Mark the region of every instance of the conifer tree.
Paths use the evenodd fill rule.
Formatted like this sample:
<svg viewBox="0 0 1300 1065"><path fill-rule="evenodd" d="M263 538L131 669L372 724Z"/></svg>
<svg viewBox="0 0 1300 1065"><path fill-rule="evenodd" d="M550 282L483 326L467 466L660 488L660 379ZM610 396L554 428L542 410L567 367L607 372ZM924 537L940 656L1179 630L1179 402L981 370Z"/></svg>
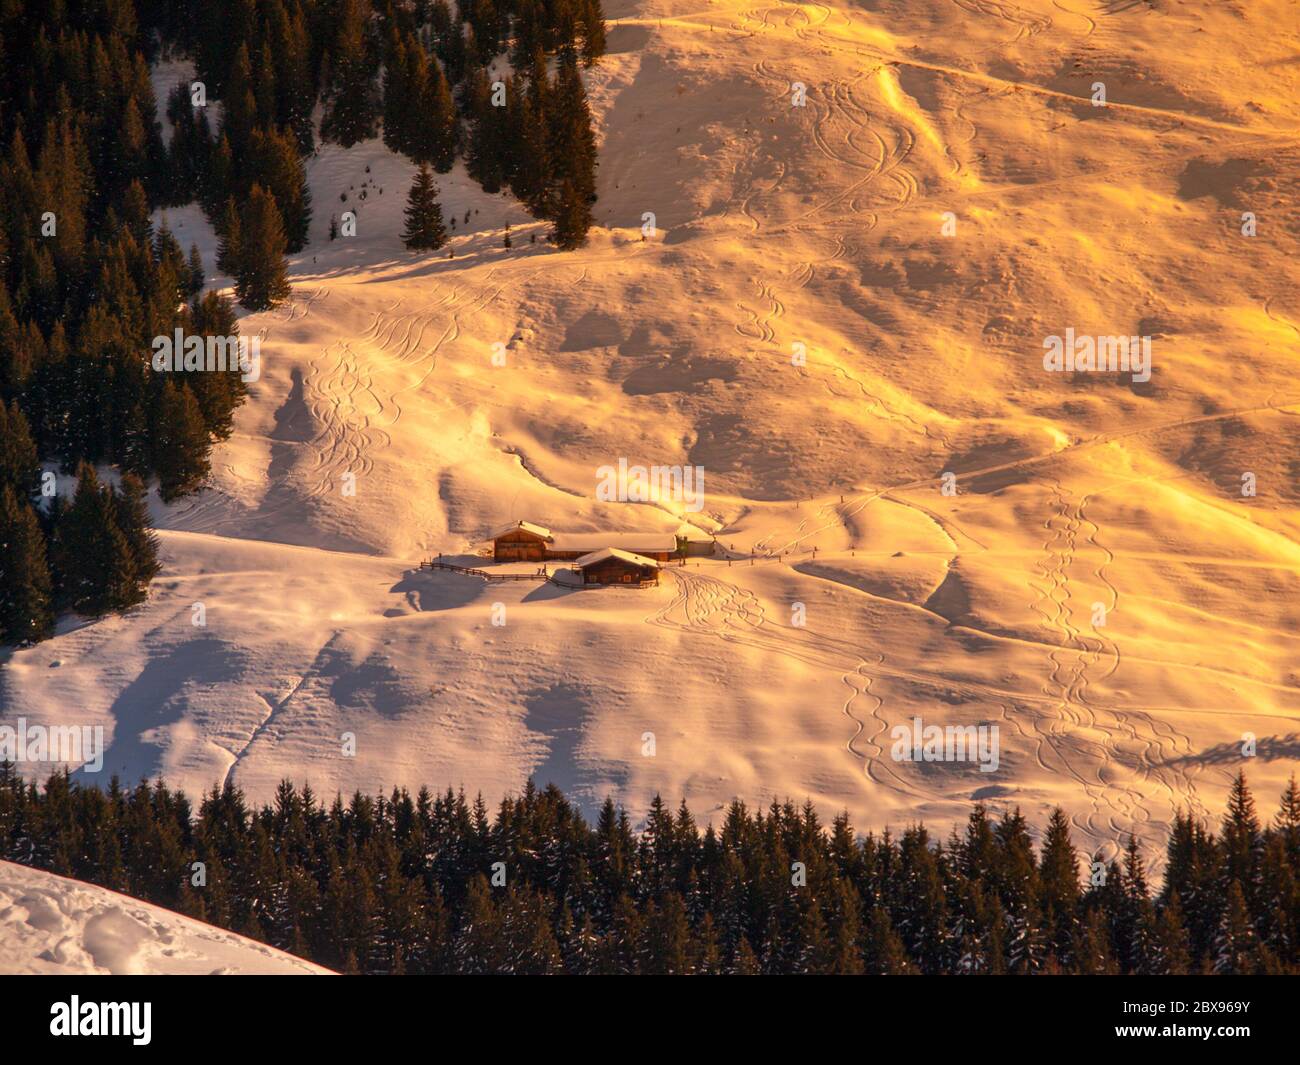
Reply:
<svg viewBox="0 0 1300 1065"><path fill-rule="evenodd" d="M234 64L224 89L221 134L235 156L241 155L258 120L258 106L254 90L254 81L247 42L240 44L234 59Z"/></svg>
<svg viewBox="0 0 1300 1065"><path fill-rule="evenodd" d="M366 26L370 6L363 0L343 0L339 20L339 31L330 54L333 80L326 112L321 124L321 136L346 148L375 135L377 116L374 99L373 72L366 41Z"/></svg>
<svg viewBox="0 0 1300 1065"><path fill-rule="evenodd" d="M549 171L544 204L555 219L553 238L561 249L571 249L583 245L592 222L592 205L596 200L595 185L596 151L589 106L584 85L572 49L562 54L555 85L547 100L549 133Z"/></svg>
<svg viewBox="0 0 1300 1065"><path fill-rule="evenodd" d="M47 563L45 539L34 510L10 484L0 483L0 644L21 644L40 641L53 634L52 582Z"/></svg>
<svg viewBox="0 0 1300 1065"><path fill-rule="evenodd" d="M218 247L216 257L217 268L228 276L235 277L240 268L242 249L240 214L234 198L229 198L226 202L217 231L218 235Z"/></svg>
<svg viewBox="0 0 1300 1065"><path fill-rule="evenodd" d="M408 204L405 210L406 225L402 238L405 246L415 251L439 249L447 242L447 234L443 222L442 210L437 198L439 191L427 164L422 164L417 172L408 196Z"/></svg>
<svg viewBox="0 0 1300 1065"><path fill-rule="evenodd" d="M877 905L870 912L867 924L866 944L864 952L864 965L866 973L877 975L899 975L909 973L912 969L902 942L893 926L886 909Z"/></svg>
<svg viewBox="0 0 1300 1065"><path fill-rule="evenodd" d="M208 154L200 178L200 199L207 216L215 223L227 200L234 192L234 155L229 141L223 134Z"/></svg>
<svg viewBox="0 0 1300 1065"><path fill-rule="evenodd" d="M416 95L416 113L413 119L411 153L415 161L430 164L439 174L450 171L454 163L458 140L458 120L448 81L438 63L427 60L422 49L416 48L415 53L415 69L411 77L413 91Z"/></svg>
<svg viewBox="0 0 1300 1065"><path fill-rule="evenodd" d="M1220 838L1220 852L1222 856L1222 882L1224 886L1233 881L1237 881L1250 899L1258 883L1262 839L1260 822L1255 809L1255 804L1246 782L1244 771L1239 771L1232 784Z"/></svg>
<svg viewBox="0 0 1300 1065"><path fill-rule="evenodd" d="M168 97L166 110L173 132L168 151L168 166L171 178L168 202L174 205L188 203L199 193L207 158L213 147L205 109L193 107L189 85L178 83Z"/></svg>
<svg viewBox="0 0 1300 1065"><path fill-rule="evenodd" d="M1191 968L1190 942L1182 920L1182 914L1177 894L1173 893L1158 914L1153 937L1150 972L1157 975L1187 975Z"/></svg>
<svg viewBox="0 0 1300 1065"><path fill-rule="evenodd" d="M17 401L13 399L8 406L0 401L0 485L12 488L19 500L35 502L39 496L40 478L40 464L37 449L26 418Z"/></svg>
<svg viewBox="0 0 1300 1065"><path fill-rule="evenodd" d="M512 190L535 217L543 218L551 216L554 206L548 182L551 154L547 131L546 114L532 92L512 96L511 106L519 113L513 123L516 129L512 142L513 153L510 169Z"/></svg>
<svg viewBox="0 0 1300 1065"><path fill-rule="evenodd" d="M492 89L486 73L480 69L471 75L465 90L467 111L470 118L470 131L466 154L467 170L486 192L494 194L500 191L505 179L503 160L506 132L505 128L506 108L492 105Z"/></svg>
<svg viewBox="0 0 1300 1065"><path fill-rule="evenodd" d="M144 597L148 584L159 572L158 541L152 530L147 505L147 491L141 478L129 472L122 476L119 489L114 493L115 519L130 551L133 573L140 599Z"/></svg>
<svg viewBox="0 0 1300 1065"><path fill-rule="evenodd" d="M1042 886L1043 917L1051 950L1059 960L1065 961L1075 932L1080 893L1078 855L1069 838L1068 820L1063 810L1058 807L1052 811L1044 837L1040 863L1040 882Z"/></svg>
<svg viewBox="0 0 1300 1065"><path fill-rule="evenodd" d="M310 191L297 144L291 135L271 129L258 129L250 135L246 169L274 198L284 226L287 252L296 253L306 247L312 215Z"/></svg>
<svg viewBox="0 0 1300 1065"><path fill-rule="evenodd" d="M386 55L383 79L383 142L391 151L408 154L410 150L409 126L411 111L411 88L407 76L408 56L406 48L400 37L394 34Z"/></svg>
<svg viewBox="0 0 1300 1065"><path fill-rule="evenodd" d="M197 488L208 475L210 442L200 407L191 390L184 382L178 385L169 377L165 381L159 398L154 437L154 467L159 480L159 494L163 502L171 502Z"/></svg>
<svg viewBox="0 0 1300 1065"><path fill-rule="evenodd" d="M55 527L51 550L51 560L58 579L59 600L65 605L80 614L93 617L124 608L138 601L138 586L131 549L116 520L116 509L111 488L101 485L92 465L83 462L78 471L78 483L73 501L61 514Z"/></svg>
<svg viewBox="0 0 1300 1065"><path fill-rule="evenodd" d="M188 374L186 380L199 405L208 433L217 440L229 438L233 425L233 412L247 394L247 386L240 373L232 367L226 372ZM190 332L201 336L230 338L238 336L239 330L233 305L227 297L217 292L208 292L195 302L190 310Z"/></svg>
<svg viewBox="0 0 1300 1065"><path fill-rule="evenodd" d="M1111 941L1104 913L1098 908L1089 908L1076 930L1075 938L1070 951L1072 962L1071 972L1081 975L1113 975L1120 971L1114 959Z"/></svg>
<svg viewBox="0 0 1300 1065"><path fill-rule="evenodd" d="M1228 889L1226 903L1213 945L1212 968L1216 975L1248 975L1258 972L1260 967L1259 943L1247 905L1246 895L1239 881L1233 880Z"/></svg>
<svg viewBox="0 0 1300 1065"><path fill-rule="evenodd" d="M259 185L254 183L240 217L239 234L240 241L235 282L235 290L240 303L249 310L258 311L273 307L289 296L290 288L286 273L285 251L287 242L281 217L273 196Z"/></svg>
<svg viewBox="0 0 1300 1065"><path fill-rule="evenodd" d="M204 266L201 254L196 243L192 243L187 262L186 289L186 297L191 299L202 292L205 282Z"/></svg>
<svg viewBox="0 0 1300 1065"><path fill-rule="evenodd" d="M578 0L578 23L582 41L582 54L585 64L589 67L606 52L606 30L601 0Z"/></svg>

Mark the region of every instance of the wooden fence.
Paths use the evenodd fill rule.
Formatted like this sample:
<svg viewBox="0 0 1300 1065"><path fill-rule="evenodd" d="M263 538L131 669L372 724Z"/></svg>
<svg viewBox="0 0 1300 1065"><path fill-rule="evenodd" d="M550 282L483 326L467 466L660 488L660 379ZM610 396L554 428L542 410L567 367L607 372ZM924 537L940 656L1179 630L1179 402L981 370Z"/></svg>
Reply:
<svg viewBox="0 0 1300 1065"><path fill-rule="evenodd" d="M443 570L479 577L489 581L538 581L546 579L541 572L531 573L493 573L482 569L462 566L450 563L434 560L428 560L420 563L420 569Z"/></svg>

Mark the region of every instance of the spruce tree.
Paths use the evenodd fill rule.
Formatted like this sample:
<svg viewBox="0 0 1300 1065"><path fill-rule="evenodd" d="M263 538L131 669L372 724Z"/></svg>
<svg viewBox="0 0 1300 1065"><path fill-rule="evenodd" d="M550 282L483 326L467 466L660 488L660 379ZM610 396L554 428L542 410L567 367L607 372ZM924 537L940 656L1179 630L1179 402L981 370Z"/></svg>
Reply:
<svg viewBox="0 0 1300 1065"><path fill-rule="evenodd" d="M485 71L480 69L471 76L466 87L466 106L470 121L470 130L466 153L466 165L470 176L479 182L485 192L494 194L500 191L505 178L503 162L506 108L492 106L492 89Z"/></svg>
<svg viewBox="0 0 1300 1065"><path fill-rule="evenodd" d="M0 644L21 644L40 641L53 634L52 582L47 562L45 540L34 510L10 484L0 484Z"/></svg>
<svg viewBox="0 0 1300 1065"><path fill-rule="evenodd" d="M1258 972L1260 966L1259 943L1247 905L1246 895L1239 881L1233 880L1228 889L1226 903L1213 945L1212 970L1217 975L1249 975Z"/></svg>
<svg viewBox="0 0 1300 1065"><path fill-rule="evenodd" d="M416 70L412 77L412 92L417 94L415 104L417 109L412 121L413 127L411 153L416 162L429 163L439 173L449 172L454 164L458 140L459 123L447 78L437 62L427 60L422 49L416 48Z"/></svg>
<svg viewBox="0 0 1300 1065"><path fill-rule="evenodd" d="M169 377L164 382L159 399L154 432L154 467L159 480L159 494L163 502L171 502L200 486L208 474L210 442L201 409L190 388L183 382L178 385Z"/></svg>
<svg viewBox="0 0 1300 1065"><path fill-rule="evenodd" d="M259 185L254 183L241 215L239 229L240 241L235 288L240 304L252 311L265 310L283 301L290 293L285 261L286 237L281 217L273 196Z"/></svg>
<svg viewBox="0 0 1300 1065"><path fill-rule="evenodd" d="M423 163L417 172L408 196L408 204L405 210L406 226L402 238L407 248L414 250L434 250L443 246L448 239L443 220L441 207L437 199L439 192L428 165Z"/></svg>
<svg viewBox="0 0 1300 1065"><path fill-rule="evenodd" d="M208 156L200 179L201 200L208 217L215 222L226 201L234 190L234 156L229 140L223 135Z"/></svg>
<svg viewBox="0 0 1300 1065"><path fill-rule="evenodd" d="M555 83L546 101L547 117L550 128L551 168L551 184L553 188L561 185L566 181L572 182L577 193L590 204L596 200L595 185L596 150L590 109L584 84L575 57L570 50L561 55Z"/></svg>
<svg viewBox="0 0 1300 1065"><path fill-rule="evenodd" d="M578 20L582 41L582 55L586 66L590 67L598 58L606 53L606 30L601 0L578 0Z"/></svg>
<svg viewBox="0 0 1300 1065"><path fill-rule="evenodd" d="M1181 906L1175 891L1158 913L1153 939L1150 971L1157 975L1187 975L1191 967L1190 942L1182 920Z"/></svg>
<svg viewBox="0 0 1300 1065"><path fill-rule="evenodd" d="M192 243L187 263L187 271L186 296L191 299L203 291L205 280L204 268L201 254L196 243Z"/></svg>
<svg viewBox="0 0 1300 1065"><path fill-rule="evenodd" d="M1104 913L1099 908L1089 908L1077 928L1070 952L1072 960L1071 972L1080 975L1114 975L1120 971L1114 959L1111 941Z"/></svg>
<svg viewBox="0 0 1300 1065"><path fill-rule="evenodd" d="M1239 771L1232 784L1220 838L1220 848L1222 856L1222 883L1224 887L1233 881L1240 883L1248 901L1253 901L1258 879L1262 840L1260 822L1243 771Z"/></svg>
<svg viewBox="0 0 1300 1065"><path fill-rule="evenodd" d="M258 119L258 104L255 96L251 63L247 43L241 43L236 54L233 67L223 93L223 111L221 135L228 142L233 153L238 156L242 153Z"/></svg>
<svg viewBox="0 0 1300 1065"><path fill-rule="evenodd" d="M61 514L55 527L51 549L51 559L57 579L60 602L80 614L93 617L124 608L138 601L138 587L131 548L116 521L116 509L111 488L101 485L92 465L83 462L78 471L78 483L73 501Z"/></svg>
<svg viewBox="0 0 1300 1065"><path fill-rule="evenodd" d="M1068 820L1063 810L1057 806L1050 816L1041 851L1040 872L1043 917L1052 952L1061 963L1067 962L1069 949L1075 933L1080 893L1078 854L1070 840Z"/></svg>
<svg viewBox="0 0 1300 1065"><path fill-rule="evenodd" d="M228 276L235 277L240 269L242 249L240 214L234 198L228 198L225 205L217 230L218 238L218 247L216 257L217 268Z"/></svg>
<svg viewBox="0 0 1300 1065"><path fill-rule="evenodd" d="M11 487L19 499L35 502L39 495L41 469L37 449L26 418L16 399L7 406L0 401L0 486Z"/></svg>
<svg viewBox="0 0 1300 1065"><path fill-rule="evenodd" d="M138 591L142 598L149 582L157 575L160 567L158 557L158 540L152 529L148 512L146 487L140 477L128 472L122 476L119 489L114 493L115 518L129 548Z"/></svg>
<svg viewBox="0 0 1300 1065"><path fill-rule="evenodd" d="M877 905L871 911L868 917L864 958L865 971L871 975L897 975L906 974L913 971L901 939L895 930L886 909Z"/></svg>
<svg viewBox="0 0 1300 1065"><path fill-rule="evenodd" d="M395 33L386 55L383 82L383 142L392 151L409 155L409 121L411 105L411 89L407 76L408 54L402 41Z"/></svg>
<svg viewBox="0 0 1300 1065"><path fill-rule="evenodd" d="M339 30L331 54L333 80L326 112L322 120L321 137L347 148L375 135L377 118L374 98L373 71L366 44L366 28L370 6L363 0L343 0L339 21Z"/></svg>
<svg viewBox="0 0 1300 1065"><path fill-rule="evenodd" d="M273 195L282 220L286 238L286 250L290 253L301 251L307 244L312 213L310 191L296 140L289 134L270 129L252 132L249 141L248 159L245 168L250 177Z"/></svg>
<svg viewBox="0 0 1300 1065"><path fill-rule="evenodd" d="M561 250L572 250L585 244L592 221L590 202L570 180L566 179L561 186L554 211L555 220L552 235L554 241Z"/></svg>
<svg viewBox="0 0 1300 1065"><path fill-rule="evenodd" d="M1278 812L1274 822L1275 830L1283 839L1289 863L1300 873L1300 786L1293 772L1281 798Z"/></svg>

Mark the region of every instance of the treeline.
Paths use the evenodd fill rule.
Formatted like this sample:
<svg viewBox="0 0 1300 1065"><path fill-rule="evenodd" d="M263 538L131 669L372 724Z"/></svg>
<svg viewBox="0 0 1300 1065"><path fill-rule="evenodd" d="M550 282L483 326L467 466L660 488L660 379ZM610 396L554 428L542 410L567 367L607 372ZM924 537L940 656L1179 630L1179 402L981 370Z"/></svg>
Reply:
<svg viewBox="0 0 1300 1065"><path fill-rule="evenodd" d="M52 630L52 612L69 609L95 614L140 602L156 566L144 505L144 484L155 477L166 500L196 488L206 475L211 444L229 433L233 411L245 393L238 374L156 374L148 361L153 337L175 334L228 335L236 332L233 306L214 294L203 295L203 265L196 248L187 256L171 232L151 225L151 208L166 202L169 155L161 135L148 71L157 36L132 2L55 3L14 1L0 8L0 359L0 644L40 639ZM41 459L78 478L77 496L69 506L58 500L58 484L41 478ZM113 465L123 474L118 491L104 488L82 464Z"/></svg>
<svg viewBox="0 0 1300 1065"><path fill-rule="evenodd" d="M373 973L1088 973L1300 973L1300 789L1293 778L1270 825L1262 826L1244 777L1237 778L1220 832L1180 814L1167 841L1164 887L1153 894L1138 846L1130 839L1121 861L1083 863L1059 809L1045 827L1038 848L1020 811L995 819L977 804L963 831L936 842L922 826L860 837L844 814L825 827L811 805L774 804L764 813L734 801L719 824L701 831L684 802L675 812L656 797L639 834L625 812L606 801L593 828L554 786L504 799L492 817L483 803L450 791L318 801L310 789L282 783L272 803L253 809L230 783L203 796L196 812L185 795L158 783L98 790L56 774L40 788L0 766L0 857L102 885L239 932L342 971Z"/></svg>

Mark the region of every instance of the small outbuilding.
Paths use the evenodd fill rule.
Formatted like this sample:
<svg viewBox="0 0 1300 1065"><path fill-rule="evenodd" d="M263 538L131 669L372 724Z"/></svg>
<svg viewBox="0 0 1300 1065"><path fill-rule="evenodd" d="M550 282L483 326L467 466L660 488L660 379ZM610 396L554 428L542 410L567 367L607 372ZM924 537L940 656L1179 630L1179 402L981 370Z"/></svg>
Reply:
<svg viewBox="0 0 1300 1065"><path fill-rule="evenodd" d="M680 558L691 557L711 557L715 552L716 543L715 538L704 533L698 528L688 523L683 523L675 533L676 557Z"/></svg>
<svg viewBox="0 0 1300 1065"><path fill-rule="evenodd" d="M660 564L652 558L615 548L606 547L577 558L575 564L582 574L584 584L624 584L640 586L659 583Z"/></svg>

